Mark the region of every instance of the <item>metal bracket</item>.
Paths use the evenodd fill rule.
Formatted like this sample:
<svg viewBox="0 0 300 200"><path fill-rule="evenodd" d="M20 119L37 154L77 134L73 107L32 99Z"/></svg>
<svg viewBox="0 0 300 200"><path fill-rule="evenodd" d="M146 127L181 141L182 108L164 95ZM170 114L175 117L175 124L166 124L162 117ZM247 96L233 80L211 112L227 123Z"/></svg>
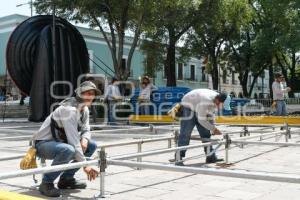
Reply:
<svg viewBox="0 0 300 200"><path fill-rule="evenodd" d="M225 143L225 148L229 148L232 142L230 136L227 134L224 135Z"/></svg>
<svg viewBox="0 0 300 200"><path fill-rule="evenodd" d="M154 128L153 124L149 124L149 131L152 132L154 131ZM157 132L155 130L155 134L157 134Z"/></svg>
<svg viewBox="0 0 300 200"><path fill-rule="evenodd" d="M230 166L229 159L229 149L232 142L230 136L227 134L224 135L225 143L225 161L224 165L226 165Z"/></svg>
<svg viewBox="0 0 300 200"><path fill-rule="evenodd" d="M250 134L249 130L247 126L244 126L244 136L248 136L246 135L250 136Z"/></svg>
<svg viewBox="0 0 300 200"><path fill-rule="evenodd" d="M100 169L100 193L97 195L95 195L95 199L99 199L109 197L110 195L106 193L105 192L105 170L107 167L107 155L104 149L100 149L102 150L98 151L98 166Z"/></svg>
<svg viewBox="0 0 300 200"><path fill-rule="evenodd" d="M179 138L179 134L178 130L175 130L174 133L174 138L175 146L177 146Z"/></svg>

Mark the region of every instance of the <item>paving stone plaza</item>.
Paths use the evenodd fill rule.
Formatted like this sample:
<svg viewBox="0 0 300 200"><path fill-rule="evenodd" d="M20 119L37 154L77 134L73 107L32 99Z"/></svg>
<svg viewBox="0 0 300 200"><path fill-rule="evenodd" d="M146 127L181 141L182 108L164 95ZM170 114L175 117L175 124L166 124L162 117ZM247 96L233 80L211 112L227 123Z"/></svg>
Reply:
<svg viewBox="0 0 300 200"><path fill-rule="evenodd" d="M228 166L212 164L205 164L205 159L203 147L188 150L184 168L213 169L252 172L256 172L272 176L278 175L285 177L292 175L293 180L281 181L268 181L256 179L226 177L215 175L207 175L182 172L148 169L138 169L134 167L117 166L108 164L106 169L104 189L107 199L132 199L136 200L143 199L196 199L229 200L279 200L283 199L298 200L300 195L300 182L297 176L300 172L300 154L299 147L293 146L250 144L236 144L232 142L228 152ZM110 127L103 126L93 133L93 137L100 147L104 147L108 158L137 153L137 144L125 145L114 145L136 141L146 141L156 138L172 138L179 126L175 126L132 127L128 126ZM0 158L1 174L5 172L13 172L19 170L19 159L5 160L5 158L21 155L28 149L28 137L39 128L39 124L24 122L3 122L0 129L1 143L0 148L2 153ZM241 140L240 136L251 137L248 141L271 143L278 142L282 143L286 142L286 134L279 134L275 137L275 132L282 132L278 126L274 128L249 127L249 135L244 136L244 127L232 127L221 125L220 129L225 133L230 133L231 141ZM36 175L37 183L33 181L33 175L0 180L0 189L33 197L46 198L39 194L37 187L41 180L41 175ZM89 182L86 190L64 190L61 199L93 199L100 191L100 178L98 177L95 181ZM174 152L170 152L144 157L138 160L143 163L167 166L173 166ZM141 152L150 152L156 150L161 150L175 147L174 140L167 140L148 142L142 142ZM287 137L289 143L297 144L300 140L299 136L300 130L296 127L291 127L290 133L292 138ZM198 139L198 133L195 129L191 145L202 144ZM217 151L218 157L225 158L224 144ZM77 177L86 181L85 174L81 170ZM223 140L222 136L215 136L211 139ZM253 138L252 136L259 136L263 134L267 136ZM135 162L137 158L127 159ZM48 167L51 161L46 161ZM97 154L93 154L96 159Z"/></svg>

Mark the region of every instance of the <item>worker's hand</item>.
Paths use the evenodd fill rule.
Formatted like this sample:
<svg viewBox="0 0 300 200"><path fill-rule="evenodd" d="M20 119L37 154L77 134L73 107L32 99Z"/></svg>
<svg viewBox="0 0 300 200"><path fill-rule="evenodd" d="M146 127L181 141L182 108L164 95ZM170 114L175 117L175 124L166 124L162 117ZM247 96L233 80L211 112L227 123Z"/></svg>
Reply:
<svg viewBox="0 0 300 200"><path fill-rule="evenodd" d="M219 129L215 128L213 131L212 135L222 135L222 134Z"/></svg>
<svg viewBox="0 0 300 200"><path fill-rule="evenodd" d="M88 145L88 140L86 138L82 138L81 141L81 146L84 154L85 151L86 152Z"/></svg>
<svg viewBox="0 0 300 200"><path fill-rule="evenodd" d="M292 88L288 87L286 88L287 92L290 92L292 90L290 89Z"/></svg>
<svg viewBox="0 0 300 200"><path fill-rule="evenodd" d="M87 174L87 177L89 181L95 180L96 178L96 176L97 178L99 174L98 170L97 170L90 166L87 166L83 168L85 173Z"/></svg>
<svg viewBox="0 0 300 200"><path fill-rule="evenodd" d="M120 96L113 96L112 98L115 100L121 100L124 99Z"/></svg>

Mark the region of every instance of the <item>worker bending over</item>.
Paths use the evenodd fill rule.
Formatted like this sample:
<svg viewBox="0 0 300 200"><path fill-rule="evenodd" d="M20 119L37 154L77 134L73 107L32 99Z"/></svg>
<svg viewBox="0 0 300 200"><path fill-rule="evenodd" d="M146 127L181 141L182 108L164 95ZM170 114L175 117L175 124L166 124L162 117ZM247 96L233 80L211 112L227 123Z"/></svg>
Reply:
<svg viewBox="0 0 300 200"><path fill-rule="evenodd" d="M211 135L221 135L221 132L217 129L213 123L214 119L214 114L218 107L220 108L227 97L227 93L219 93L212 90L206 89L195 89L186 94L182 99L181 106L180 134L179 135L178 146L185 146L189 145L190 140L192 132L195 125L202 139L210 139ZM218 159L214 152L213 154L206 157L206 163L213 163L223 161L223 159ZM182 158L186 157L185 156L186 150L181 150L179 158L181 159L174 164L178 165L183 165ZM204 150L206 154L208 154L206 146ZM211 146L210 153L213 149Z"/></svg>
<svg viewBox="0 0 300 200"><path fill-rule="evenodd" d="M93 83L89 81L85 81L75 90L76 94L76 97L68 98L61 102L59 107L54 110L46 119L37 133L34 135L33 140L35 147L37 150L37 155L41 158L53 160L52 165L57 165L69 163L70 161L77 162L85 161L86 157L90 157L95 151L97 147L96 143L91 138L89 123L89 110L88 108L92 103L96 95L100 95L100 92ZM75 174L80 168L57 172L53 172L44 174L42 181L39 187L39 190L43 195L51 197L59 197L61 194L59 189L76 189L82 189L86 188L86 183L78 181L74 177ZM89 180L94 180L98 175L98 171L90 166L84 166L84 171L87 175ZM60 178L57 185L59 190L54 185L54 180L60 176Z"/></svg>

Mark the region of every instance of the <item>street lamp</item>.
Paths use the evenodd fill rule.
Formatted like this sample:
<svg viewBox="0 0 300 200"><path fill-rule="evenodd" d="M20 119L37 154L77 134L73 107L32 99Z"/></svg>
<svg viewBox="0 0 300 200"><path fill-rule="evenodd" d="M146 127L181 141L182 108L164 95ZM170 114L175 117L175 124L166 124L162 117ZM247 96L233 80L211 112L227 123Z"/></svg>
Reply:
<svg viewBox="0 0 300 200"><path fill-rule="evenodd" d="M33 0L28 1L30 2L19 4L17 4L16 7L20 7L26 5L30 5L31 15L32 17L33 15Z"/></svg>

